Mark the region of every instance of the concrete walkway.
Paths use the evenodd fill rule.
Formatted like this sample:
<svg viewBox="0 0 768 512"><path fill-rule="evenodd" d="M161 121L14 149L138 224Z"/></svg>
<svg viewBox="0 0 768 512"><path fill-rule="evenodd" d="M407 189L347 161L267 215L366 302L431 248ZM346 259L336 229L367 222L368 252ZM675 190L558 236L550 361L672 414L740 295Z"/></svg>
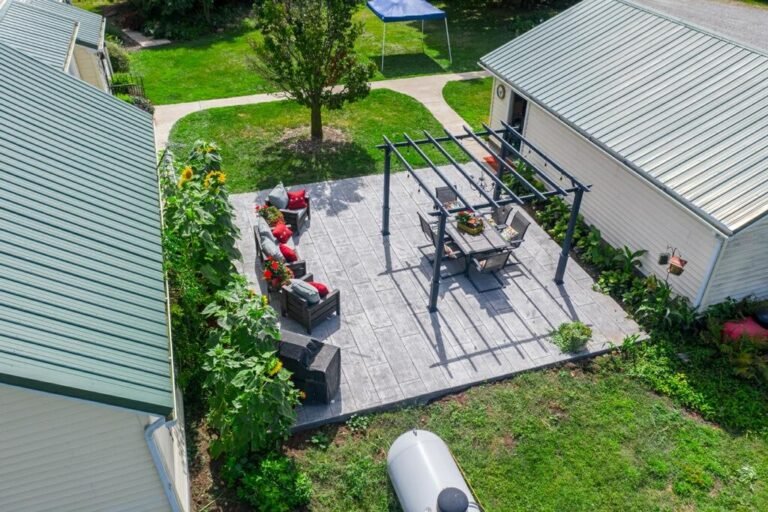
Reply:
<svg viewBox="0 0 768 512"><path fill-rule="evenodd" d="M390 89L410 96L423 104L445 128L454 133L462 132L462 126L467 123L443 100L442 90L447 82L485 77L489 75L485 70L465 73L453 73L371 82L372 89ZM156 144L157 148L164 148L167 144L171 129L178 120L192 113L212 108L255 104L286 99L283 93L269 93L252 95L157 106L154 115ZM470 149L476 149L467 144Z"/></svg>

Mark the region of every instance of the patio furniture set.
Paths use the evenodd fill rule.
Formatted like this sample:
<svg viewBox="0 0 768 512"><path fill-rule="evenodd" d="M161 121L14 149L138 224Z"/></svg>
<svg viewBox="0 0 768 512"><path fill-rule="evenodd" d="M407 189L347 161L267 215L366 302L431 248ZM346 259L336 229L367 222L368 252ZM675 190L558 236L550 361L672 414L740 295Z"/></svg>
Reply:
<svg viewBox="0 0 768 512"><path fill-rule="evenodd" d="M314 276L308 271L306 262L299 257L295 235L299 235L311 220L311 200L304 190L288 191L280 184L270 192L268 199L264 205L255 205L257 216L253 229L256 252L256 274L263 278L270 293L279 294L281 315L299 322L310 335L314 327L334 313L340 316L340 290L329 290L327 285L313 280Z"/></svg>
<svg viewBox="0 0 768 512"><path fill-rule="evenodd" d="M441 275L442 278L463 274L467 276L477 291L485 292L501 288L505 285L498 275L509 263L514 258L513 251L521 246L530 223L519 209L515 209L513 204L506 204L493 209L482 216L464 210L452 218L445 226L445 236L442 241L444 254L451 259L462 259L465 267L459 272L448 275ZM424 214L418 213L422 231L434 248L438 248L438 220L429 221ZM436 187L435 196L446 209L454 209L459 198L456 192L449 187ZM481 274L491 274L500 286L481 290L472 278L471 270Z"/></svg>

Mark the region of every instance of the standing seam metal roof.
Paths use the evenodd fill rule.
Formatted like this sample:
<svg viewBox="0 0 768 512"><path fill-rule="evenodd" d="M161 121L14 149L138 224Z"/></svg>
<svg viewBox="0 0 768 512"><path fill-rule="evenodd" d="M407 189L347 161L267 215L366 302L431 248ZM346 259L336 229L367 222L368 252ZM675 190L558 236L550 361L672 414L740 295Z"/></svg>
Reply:
<svg viewBox="0 0 768 512"><path fill-rule="evenodd" d="M76 41L82 45L97 49L102 47L104 35L104 18L100 15L77 7L72 5L53 0L16 0L34 7L80 23Z"/></svg>
<svg viewBox="0 0 768 512"><path fill-rule="evenodd" d="M725 233L736 232L768 213L768 55L624 0L586 0L481 58L481 64L519 91L662 188Z"/></svg>
<svg viewBox="0 0 768 512"><path fill-rule="evenodd" d="M60 71L36 64L35 59L0 43L0 171L4 179L0 192L0 382L72 396L157 414L169 414L174 406L160 233L160 217L153 126L151 116Z"/></svg>
<svg viewBox="0 0 768 512"><path fill-rule="evenodd" d="M8 45L33 57L39 61L62 70L68 67L79 27L77 22L36 8L30 5L12 1L3 11L0 21L0 42Z"/></svg>

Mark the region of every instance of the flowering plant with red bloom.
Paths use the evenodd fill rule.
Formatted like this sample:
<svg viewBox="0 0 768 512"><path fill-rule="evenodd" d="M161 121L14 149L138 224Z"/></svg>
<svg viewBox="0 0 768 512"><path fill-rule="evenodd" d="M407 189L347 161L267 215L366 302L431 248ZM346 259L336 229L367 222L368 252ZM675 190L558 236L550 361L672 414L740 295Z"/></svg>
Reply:
<svg viewBox="0 0 768 512"><path fill-rule="evenodd" d="M280 284L284 284L294 277L294 275L290 268L288 268L284 262L279 261L272 257L267 259L264 265L263 278L268 281L278 280Z"/></svg>
<svg viewBox="0 0 768 512"><path fill-rule="evenodd" d="M464 224L471 227L480 226L483 224L482 218L474 214L470 210L465 210L457 213L457 221L462 224Z"/></svg>
<svg viewBox="0 0 768 512"><path fill-rule="evenodd" d="M282 222L284 222L284 217L282 213L279 209L273 206L269 206L265 204L266 205L255 205L255 210L257 214L264 218L271 227L273 227Z"/></svg>

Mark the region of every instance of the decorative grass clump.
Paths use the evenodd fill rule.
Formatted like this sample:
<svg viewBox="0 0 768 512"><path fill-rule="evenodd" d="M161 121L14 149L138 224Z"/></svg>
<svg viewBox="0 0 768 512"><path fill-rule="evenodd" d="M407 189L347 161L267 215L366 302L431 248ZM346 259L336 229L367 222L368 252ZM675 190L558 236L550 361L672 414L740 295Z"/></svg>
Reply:
<svg viewBox="0 0 768 512"><path fill-rule="evenodd" d="M564 352L577 352L583 349L587 342L591 339L592 333L592 329L580 321L565 323L560 324L556 330L551 334L552 342Z"/></svg>

